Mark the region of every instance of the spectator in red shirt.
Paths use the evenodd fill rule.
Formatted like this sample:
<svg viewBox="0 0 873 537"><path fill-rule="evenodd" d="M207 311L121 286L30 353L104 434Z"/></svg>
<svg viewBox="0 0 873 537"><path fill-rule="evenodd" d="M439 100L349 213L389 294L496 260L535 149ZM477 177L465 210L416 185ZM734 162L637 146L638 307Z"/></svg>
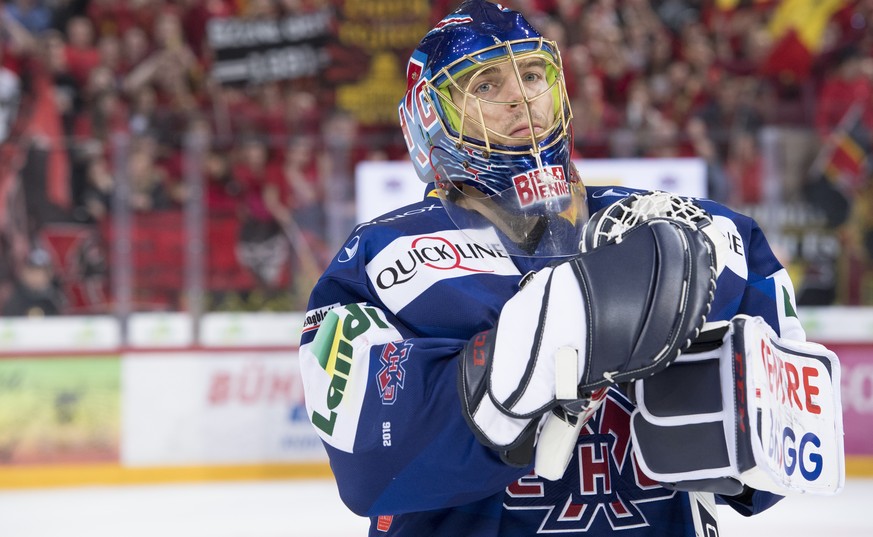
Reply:
<svg viewBox="0 0 873 537"><path fill-rule="evenodd" d="M97 47L100 59L100 65L104 66L112 70L116 77L121 77L124 73L124 68L122 62L122 55L121 40L119 36L113 34L101 35L97 41Z"/></svg>
<svg viewBox="0 0 873 537"><path fill-rule="evenodd" d="M630 158L642 156L645 150L645 137L652 122L657 121L661 114L654 105L651 91L646 79L640 77L631 84L628 98L621 115L622 122L617 129L611 133L611 141L610 156L622 158Z"/></svg>
<svg viewBox="0 0 873 537"><path fill-rule="evenodd" d="M110 166L104 156L95 156L89 160L85 170L86 182L81 197L79 210L81 213L79 217L81 221L98 223L107 219L112 206L112 199L115 186L115 180L110 170Z"/></svg>
<svg viewBox="0 0 873 537"><path fill-rule="evenodd" d="M101 63L100 51L95 45L95 35L92 23L87 17L72 17L68 22L66 30L67 36L67 44L65 48L66 59L69 71L81 85L85 84L91 71Z"/></svg>
<svg viewBox="0 0 873 537"><path fill-rule="evenodd" d="M687 121L685 127L687 154L681 155L698 157L704 161L706 168L707 198L723 203L726 203L731 192L730 180L725 171L715 143L705 122L699 118L693 117Z"/></svg>
<svg viewBox="0 0 873 537"><path fill-rule="evenodd" d="M129 112L126 105L114 87L114 80L111 72L104 68L97 68L91 72L84 95L84 108L76 118L73 135L80 142L96 141L102 143L107 151L111 133L128 131Z"/></svg>
<svg viewBox="0 0 873 537"><path fill-rule="evenodd" d="M864 117L864 122L869 129L873 130L873 105L871 101L873 97L873 80L864 74L862 67L864 60L855 47L848 47L836 56L833 69L826 77L817 101L815 120L815 126L819 135L823 140L829 137L849 110L856 106L860 107Z"/></svg>
<svg viewBox="0 0 873 537"><path fill-rule="evenodd" d="M164 11L155 19L154 32L154 50L146 59L142 61L124 78L124 90L130 94L146 84L153 84L159 94L159 101L164 102L172 99L179 89L199 82L202 77L201 68L195 56L186 42L178 15L172 11Z"/></svg>
<svg viewBox="0 0 873 537"><path fill-rule="evenodd" d="M167 188L167 182L164 172L156 165L155 156L152 150L146 147L135 147L129 156L127 171L130 191L129 204L134 211L141 212L151 212L171 209L171 200Z"/></svg>
<svg viewBox="0 0 873 537"><path fill-rule="evenodd" d="M222 18L236 15L238 3L233 0L181 0L179 3L182 10L181 19L187 41L192 50L201 62L205 62L208 56L207 29L208 21L213 18Z"/></svg>
<svg viewBox="0 0 873 537"><path fill-rule="evenodd" d="M270 180L277 181L273 178L268 180L267 175L277 171L268 167L268 148L265 140L253 134L244 136L237 148L237 161L233 167L233 174L235 178L244 188L243 209L246 217L261 222L272 223L274 219L264 203L262 194L265 186ZM268 234L273 233L274 225L265 226L271 230Z"/></svg>
<svg viewBox="0 0 873 537"><path fill-rule="evenodd" d="M300 228L310 242L314 242L318 235L323 231L325 224L323 185L321 183L315 141L312 137L301 136L294 138L289 142L281 163L274 164L273 172L268 175L268 183L264 186L263 194L265 205L276 220L283 226L294 226Z"/></svg>
<svg viewBox="0 0 873 537"><path fill-rule="evenodd" d="M747 131L736 133L732 138L729 155L725 167L730 184L729 188L730 196L729 201L734 206L757 204L763 202L763 161L754 134Z"/></svg>
<svg viewBox="0 0 873 537"><path fill-rule="evenodd" d="M318 135L321 121L321 110L315 95L311 91L292 89L285 93L283 115L285 133L294 133L312 136Z"/></svg>
<svg viewBox="0 0 873 537"><path fill-rule="evenodd" d="M131 26L125 30L121 35L121 47L120 70L121 74L127 74L135 67L141 63L148 55L151 47L147 33L142 28L135 26Z"/></svg>
<svg viewBox="0 0 873 537"><path fill-rule="evenodd" d="M722 160L726 159L735 133L742 132L757 132L763 125L763 119L757 109L753 106L751 97L755 95L754 88L758 85L757 81L748 77L725 77L713 91L715 98L699 109L696 115L704 121L718 151L718 157Z"/></svg>
<svg viewBox="0 0 873 537"><path fill-rule="evenodd" d="M254 103L256 110L255 127L266 139L270 156L277 152L281 153L281 149L285 144L289 133L285 128L283 117L276 112L282 110L284 103L283 86L277 80L259 85L254 91Z"/></svg>
<svg viewBox="0 0 873 537"><path fill-rule="evenodd" d="M620 107L624 105L628 97L629 88L637 75L629 61L629 54L624 43L624 36L616 13L610 11L610 6L604 3L595 3L586 12L582 30L586 38L584 42L590 52L597 72L602 79L605 94L609 95L612 103Z"/></svg>
<svg viewBox="0 0 873 537"><path fill-rule="evenodd" d="M233 176L227 156L220 148L214 147L208 150L204 160L204 172L206 185L205 192L205 200L207 213L211 216L236 216L239 212L240 199L242 195L242 187Z"/></svg>
<svg viewBox="0 0 873 537"><path fill-rule="evenodd" d="M100 34L122 34L132 27L139 27L143 29L151 28L156 12L164 3L151 0L89 0L86 11L88 17L94 24Z"/></svg>
<svg viewBox="0 0 873 537"><path fill-rule="evenodd" d="M257 136L250 135L243 138L238 148L238 161L233 167L233 178L243 187L239 206L242 224L237 245L237 254L241 264L251 270L261 284L267 287L274 288L287 281L286 265L289 254L287 239L280 224L270 211L264 197L264 191L267 185L278 183L280 179L267 176L277 171L268 167L268 152L266 142Z"/></svg>
<svg viewBox="0 0 873 537"><path fill-rule="evenodd" d="M580 156L587 158L605 158L610 156L610 134L620 125L620 115L608 101L604 94L601 79L594 75L588 75L581 79L581 85L578 97L572 101L574 142Z"/></svg>

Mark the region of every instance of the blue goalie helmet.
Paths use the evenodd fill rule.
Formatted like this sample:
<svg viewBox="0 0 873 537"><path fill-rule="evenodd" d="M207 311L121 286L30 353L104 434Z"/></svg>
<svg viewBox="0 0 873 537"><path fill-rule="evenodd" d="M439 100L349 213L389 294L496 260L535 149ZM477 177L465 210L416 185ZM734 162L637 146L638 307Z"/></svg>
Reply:
<svg viewBox="0 0 873 537"><path fill-rule="evenodd" d="M585 190L571 163L572 133L569 125L572 116L557 45L541 36L519 13L483 0L467 0L426 34L407 63L407 91L399 106L400 123L416 173L425 183L433 183L453 221L460 229L479 235L479 240L500 240L512 255L547 257L576 255L586 214Z"/></svg>

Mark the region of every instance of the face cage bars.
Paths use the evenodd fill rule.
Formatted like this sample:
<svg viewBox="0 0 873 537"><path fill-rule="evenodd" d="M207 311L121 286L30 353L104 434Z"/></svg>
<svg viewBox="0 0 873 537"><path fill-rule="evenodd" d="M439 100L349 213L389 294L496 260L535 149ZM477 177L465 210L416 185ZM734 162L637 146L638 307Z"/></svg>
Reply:
<svg viewBox="0 0 873 537"><path fill-rule="evenodd" d="M443 130L450 139L454 141L457 149L467 146L483 151L486 158L494 151L509 155L530 155L539 161L539 153L553 146L569 134L569 124L573 116L565 83L560 53L555 42L540 37L535 39L525 39L508 41L483 49L473 54L467 54L440 70L437 76L427 81L426 85L431 92L426 92L428 101L432 99L431 95L436 95L443 105L447 105L461 118L457 136L453 136L442 114L436 114ZM484 146L464 136L464 124L467 118L466 112L470 93L460 86L455 77L448 71L465 61L473 65L463 70L468 72L478 65L477 72L508 60L512 66L516 80L522 90L523 102L505 102L491 101L474 97L477 102L478 120L484 131ZM507 146L493 149L489 139L489 131L492 135L507 137L489 128L485 123L480 103L499 105L516 105L521 104L525 106L530 134L530 149L514 150ZM540 148L535 134L529 107L531 102L557 89L558 102L552 104L560 110L560 121L555 121L540 138L546 138L557 128L561 128L561 133L545 146ZM530 98L524 90L524 83L517 63L529 57L537 57L545 59L550 66L555 69L555 79L546 90ZM432 80L444 78L449 82L443 88L448 92L448 84L465 96L460 109L448 95L434 85ZM527 43L536 43L535 48L516 54L512 46ZM481 62L475 58L502 49L507 53ZM543 53L547 43L554 53ZM470 82L474 81L476 76L474 72ZM434 102L430 105L437 109Z"/></svg>

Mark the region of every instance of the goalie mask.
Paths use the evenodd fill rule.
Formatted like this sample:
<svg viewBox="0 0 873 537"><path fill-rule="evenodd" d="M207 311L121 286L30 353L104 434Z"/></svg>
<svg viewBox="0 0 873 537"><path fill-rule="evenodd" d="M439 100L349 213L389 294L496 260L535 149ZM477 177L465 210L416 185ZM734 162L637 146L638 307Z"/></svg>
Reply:
<svg viewBox="0 0 873 537"><path fill-rule="evenodd" d="M572 139L569 125L571 113L557 44L542 37L520 14L484 0L467 0L425 36L410 59L407 70L408 90L399 107L400 122L415 169L424 182L433 183L454 223L462 230L496 229L509 254L533 257L576 256L587 211L584 188L570 162Z"/></svg>

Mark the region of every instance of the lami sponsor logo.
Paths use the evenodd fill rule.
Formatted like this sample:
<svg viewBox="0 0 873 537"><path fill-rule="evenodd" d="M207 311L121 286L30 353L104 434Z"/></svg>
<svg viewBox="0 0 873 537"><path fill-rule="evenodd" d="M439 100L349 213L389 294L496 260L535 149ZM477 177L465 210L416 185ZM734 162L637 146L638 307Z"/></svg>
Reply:
<svg viewBox="0 0 873 537"><path fill-rule="evenodd" d="M306 311L302 332L304 333L317 330L329 311L341 304L335 303L324 307Z"/></svg>
<svg viewBox="0 0 873 537"><path fill-rule="evenodd" d="M569 196L569 186L565 178L562 166L551 166L543 169L533 169L513 177L513 181L520 206L525 207L550 199Z"/></svg>
<svg viewBox="0 0 873 537"><path fill-rule="evenodd" d="M300 365L308 417L318 435L331 446L346 452L351 452L355 446L358 424L371 377L369 356L371 348L402 340L400 333L392 326L379 308L354 303L337 307L329 311L312 341L300 346Z"/></svg>
<svg viewBox="0 0 873 537"><path fill-rule="evenodd" d="M326 404L328 411L325 415L314 410L311 416L313 425L328 435L332 435L336 424L337 409L344 399L347 386L350 380L354 356L353 340L368 331L374 325L379 328L388 329L389 327L379 314L376 308L362 306L358 304L350 304L345 307L344 317L332 316L338 322L334 325L333 337L313 343L317 354L319 363L331 378L326 397ZM325 346L323 342L330 342Z"/></svg>
<svg viewBox="0 0 873 537"><path fill-rule="evenodd" d="M381 251L366 267L367 274L382 299L393 311L397 311L440 280L484 274L503 275L515 275L519 274L502 244L493 230L448 230L436 233L398 238Z"/></svg>

